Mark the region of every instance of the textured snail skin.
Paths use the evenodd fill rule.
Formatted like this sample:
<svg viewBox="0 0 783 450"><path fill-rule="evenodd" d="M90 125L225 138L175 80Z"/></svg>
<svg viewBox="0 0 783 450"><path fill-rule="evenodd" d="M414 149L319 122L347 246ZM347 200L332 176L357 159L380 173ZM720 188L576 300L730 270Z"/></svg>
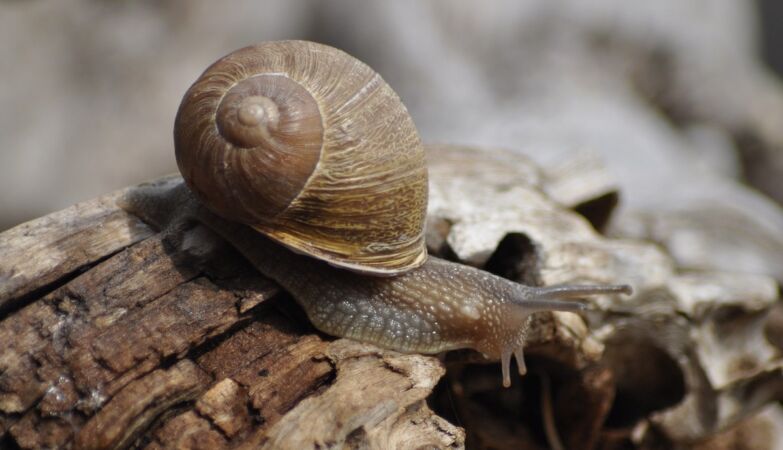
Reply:
<svg viewBox="0 0 783 450"><path fill-rule="evenodd" d="M373 277L335 268L321 261L291 252L248 228L229 223L212 215L200 214L199 218L228 240L262 273L279 283L300 304L315 327L327 334L345 337L399 351L432 354L459 348L472 348L493 359L501 359L504 385L510 386L510 358L514 353L521 376L525 371L523 352L528 321L533 312L548 310L574 311L583 308L581 303L561 301L557 299L609 293L630 293L629 286L562 286L543 288L525 286L475 268L431 257L420 267L394 277Z"/></svg>
<svg viewBox="0 0 783 450"><path fill-rule="evenodd" d="M424 151L413 121L397 95L377 73L356 58L331 47L307 41L267 42L237 50L212 64L186 92L176 116L174 131L177 164L187 184L205 205L223 217L250 225L285 246L350 270L381 275L394 275L423 264L426 257L423 230L427 199L427 174Z"/></svg>

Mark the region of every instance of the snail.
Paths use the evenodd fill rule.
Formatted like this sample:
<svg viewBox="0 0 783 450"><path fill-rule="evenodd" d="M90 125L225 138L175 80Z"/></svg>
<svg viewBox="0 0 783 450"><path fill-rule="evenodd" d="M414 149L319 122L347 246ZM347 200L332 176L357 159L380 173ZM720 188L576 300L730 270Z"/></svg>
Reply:
<svg viewBox="0 0 783 450"><path fill-rule="evenodd" d="M424 150L415 126L400 98L376 72L360 61L335 48L306 41L263 42L234 52L213 63L186 92L175 119L175 147L177 164L190 192L185 195L202 205L197 217L231 241L260 272L279 283L302 307L314 326L328 335L346 337L399 351L431 354L459 348L471 348L501 361L504 387L510 385L511 355L515 356L520 375L525 373L523 351L528 320L533 312L545 310L577 311L584 304L567 300L595 294L631 293L628 285L530 287L473 268L427 255L424 236L427 196L427 173Z"/></svg>

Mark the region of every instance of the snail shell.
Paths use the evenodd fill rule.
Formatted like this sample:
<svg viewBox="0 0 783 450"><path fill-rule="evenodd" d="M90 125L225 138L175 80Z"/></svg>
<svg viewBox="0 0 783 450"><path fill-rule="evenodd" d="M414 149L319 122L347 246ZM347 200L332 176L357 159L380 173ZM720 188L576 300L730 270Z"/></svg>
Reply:
<svg viewBox="0 0 783 450"><path fill-rule="evenodd" d="M373 274L394 275L422 265L427 258L423 234L427 196L427 175L424 151L414 123L399 98L377 73L360 61L335 48L306 41L278 41L247 47L226 56L209 67L186 93L177 114L174 133L177 164L189 187L208 208L225 218L245 223L293 250L321 259L335 266Z"/></svg>

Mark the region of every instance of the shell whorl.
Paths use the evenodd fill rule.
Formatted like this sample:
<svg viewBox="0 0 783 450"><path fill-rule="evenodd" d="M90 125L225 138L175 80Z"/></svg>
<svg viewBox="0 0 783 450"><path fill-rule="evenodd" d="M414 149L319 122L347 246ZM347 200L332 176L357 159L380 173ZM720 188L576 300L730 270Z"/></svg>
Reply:
<svg viewBox="0 0 783 450"><path fill-rule="evenodd" d="M396 94L371 68L343 52L324 45L301 41L267 42L238 50L211 65L186 93L175 121L175 145L178 165L189 187L211 209L226 218L246 223L290 248L339 266L362 272L392 275L421 265L426 258L423 234L427 192L427 179L424 151L412 120Z"/></svg>
<svg viewBox="0 0 783 450"><path fill-rule="evenodd" d="M252 148L262 146L275 145L271 134L278 129L280 118L280 111L273 99L262 95L254 95L242 96L238 93L230 92L221 103L216 120L219 132L230 142L239 148Z"/></svg>

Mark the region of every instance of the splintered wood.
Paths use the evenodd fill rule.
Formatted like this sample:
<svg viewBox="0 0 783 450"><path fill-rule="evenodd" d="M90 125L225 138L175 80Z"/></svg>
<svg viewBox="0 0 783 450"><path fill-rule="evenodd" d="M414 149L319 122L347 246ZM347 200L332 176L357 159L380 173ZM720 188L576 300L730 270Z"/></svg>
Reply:
<svg viewBox="0 0 783 450"><path fill-rule="evenodd" d="M291 317L292 304L273 283L253 272L240 256L198 224L176 236L160 234L114 204L120 193L62 211L0 234L3 281L0 285L0 395L0 447L97 449L108 448L268 448L339 447L348 442L385 449L388 443L460 448L464 432L432 414L424 401L444 371L437 359L416 355L401 355L319 335L303 320Z"/></svg>

